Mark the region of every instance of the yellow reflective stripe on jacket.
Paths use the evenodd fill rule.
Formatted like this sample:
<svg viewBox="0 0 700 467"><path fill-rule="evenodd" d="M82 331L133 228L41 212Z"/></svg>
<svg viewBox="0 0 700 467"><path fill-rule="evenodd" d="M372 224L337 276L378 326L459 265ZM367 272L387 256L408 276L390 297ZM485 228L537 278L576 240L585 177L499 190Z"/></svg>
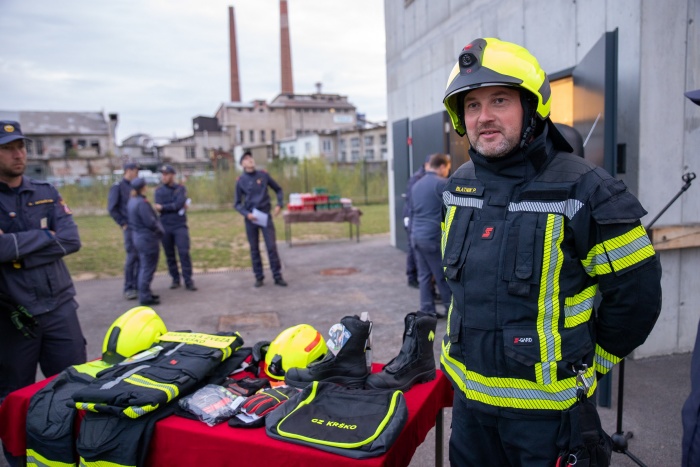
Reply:
<svg viewBox="0 0 700 467"><path fill-rule="evenodd" d="M441 239L441 257L444 257L444 254L446 246L449 233L454 216L456 212L456 206L448 206L446 212L444 221L442 223L443 229ZM443 266L443 271L445 269Z"/></svg>
<svg viewBox="0 0 700 467"><path fill-rule="evenodd" d="M133 406L125 408L122 412L128 417L134 419L138 418L144 415L157 409L161 404L154 404L156 405Z"/></svg>
<svg viewBox="0 0 700 467"><path fill-rule="evenodd" d="M92 461L87 461L81 457L80 460L80 467L136 467L133 466L106 461L102 460Z"/></svg>
<svg viewBox="0 0 700 467"><path fill-rule="evenodd" d="M561 343L561 336L558 330L558 325L560 312L559 293L559 278L563 261L563 256L560 246L564 236L563 217L559 215L548 214L544 240L542 271L538 303L537 329L540 345L540 362L535 364L535 371L537 383L542 384L550 384L556 382L557 366L556 362L562 360Z"/></svg>
<svg viewBox="0 0 700 467"><path fill-rule="evenodd" d="M78 464L72 463L66 463L48 459L43 456L36 451L28 448L26 451L26 465L29 467L74 467Z"/></svg>
<svg viewBox="0 0 700 467"><path fill-rule="evenodd" d="M98 404L86 402L76 402L75 405L77 409L82 410L94 412L100 412L94 408Z"/></svg>
<svg viewBox="0 0 700 467"><path fill-rule="evenodd" d="M582 263L588 275L593 277L610 273L613 271L619 271L638 263L654 255L654 250L643 226L641 225L624 234L595 245L590 251L585 259Z"/></svg>
<svg viewBox="0 0 700 467"><path fill-rule="evenodd" d="M540 384L523 379L512 378L486 377L471 371L467 371L464 365L448 356L450 344L448 339L443 344L441 356L442 366L452 381L469 399L497 407L533 410L564 410L570 407L576 400L576 376L547 385ZM594 368L588 368L583 376L589 386L588 395L592 397L597 386Z"/></svg>
<svg viewBox="0 0 700 467"><path fill-rule="evenodd" d="M97 373L103 370L111 367L113 365L108 363L103 360L96 360L72 366L73 369L79 373L88 375L96 378Z"/></svg>
<svg viewBox="0 0 700 467"><path fill-rule="evenodd" d="M137 386L160 390L164 392L167 396L167 402L170 402L171 400L179 395L179 388L174 384L169 384L156 381L147 378L141 375L134 374L127 377L124 381L127 383Z"/></svg>
<svg viewBox="0 0 700 467"><path fill-rule="evenodd" d="M571 328L583 323L587 322L590 318L593 310L594 300L598 288L597 283L585 289L572 297L565 297L564 312L565 316L564 325L565 328Z"/></svg>
<svg viewBox="0 0 700 467"><path fill-rule="evenodd" d="M623 359L620 357L618 357L604 350L603 348L596 344L595 353L595 366L597 371L602 374L606 374L615 364L619 363Z"/></svg>

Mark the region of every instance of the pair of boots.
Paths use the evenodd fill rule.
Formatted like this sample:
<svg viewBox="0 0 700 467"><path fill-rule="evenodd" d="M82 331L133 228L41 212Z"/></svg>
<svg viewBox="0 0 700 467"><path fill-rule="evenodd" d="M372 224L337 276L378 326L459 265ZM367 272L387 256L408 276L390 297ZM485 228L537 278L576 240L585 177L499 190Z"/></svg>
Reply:
<svg viewBox="0 0 700 467"><path fill-rule="evenodd" d="M393 359L378 373L371 374L367 365L365 354L371 328L371 322L362 321L356 316L346 316L340 321L351 333L351 337L335 356L330 350L320 362L310 364L307 368L290 368L287 372L285 378L286 383L301 389L314 381L327 381L355 388L388 389L405 391L417 383L431 381L436 377L433 344L435 338L436 318L432 316L419 316L415 313L410 313L404 319L405 325L403 344L398 356Z"/></svg>

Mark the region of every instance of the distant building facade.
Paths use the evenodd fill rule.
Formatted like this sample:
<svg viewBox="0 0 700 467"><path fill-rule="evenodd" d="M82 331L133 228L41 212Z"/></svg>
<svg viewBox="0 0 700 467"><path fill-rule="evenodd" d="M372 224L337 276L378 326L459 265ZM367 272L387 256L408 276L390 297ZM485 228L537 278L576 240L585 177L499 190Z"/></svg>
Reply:
<svg viewBox="0 0 700 467"><path fill-rule="evenodd" d="M85 176L106 175L111 174L115 164L119 165L116 153L115 132L118 121L117 113L106 116L101 112L24 111L10 111L0 110L0 119L14 120L19 122L25 135L32 139L27 145L28 161L27 174L35 178L60 177L75 179Z"/></svg>

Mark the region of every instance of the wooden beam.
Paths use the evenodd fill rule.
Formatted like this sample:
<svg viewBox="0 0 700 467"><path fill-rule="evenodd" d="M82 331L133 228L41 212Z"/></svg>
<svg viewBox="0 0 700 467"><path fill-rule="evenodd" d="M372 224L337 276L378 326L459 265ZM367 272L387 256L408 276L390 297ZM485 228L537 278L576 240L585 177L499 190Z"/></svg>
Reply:
<svg viewBox="0 0 700 467"><path fill-rule="evenodd" d="M700 247L700 224L694 224L690 225L679 225L673 226L655 227L651 229L650 234L653 246L656 251L670 250L695 247Z"/></svg>

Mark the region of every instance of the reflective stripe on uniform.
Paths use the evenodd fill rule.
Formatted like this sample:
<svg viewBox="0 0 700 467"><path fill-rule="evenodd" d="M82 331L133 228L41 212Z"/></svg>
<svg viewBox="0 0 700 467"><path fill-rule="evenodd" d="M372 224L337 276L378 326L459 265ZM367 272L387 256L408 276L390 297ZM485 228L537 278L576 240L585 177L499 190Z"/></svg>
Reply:
<svg viewBox="0 0 700 467"><path fill-rule="evenodd" d="M595 295L598 289L597 283L585 289L572 297L565 297L564 312L565 316L564 325L565 328L571 328L588 321L592 315Z"/></svg>
<svg viewBox="0 0 700 467"><path fill-rule="evenodd" d="M468 399L478 401L493 406L498 407L533 410L564 410L570 407L576 400L576 393L577 385L575 376L548 385L544 385L522 379L493 377L486 377L471 371L467 371L465 366L448 356L451 344L448 337L443 342L441 357L442 366L450 380L465 394ZM588 368L584 375L586 383L589 387L588 395L592 397L597 386L594 368Z"/></svg>
<svg viewBox="0 0 700 467"><path fill-rule="evenodd" d="M26 465L29 467L74 467L77 465L74 463L66 463L48 459L43 456L36 451L28 448L26 451Z"/></svg>
<svg viewBox="0 0 700 467"><path fill-rule="evenodd" d="M131 466L108 461L101 460L91 461L87 461L81 457L80 460L80 467L134 467L136 466Z"/></svg>
<svg viewBox="0 0 700 467"><path fill-rule="evenodd" d="M557 362L562 359L561 344L561 336L558 330L558 325L560 312L559 291L559 278L563 261L563 256L560 247L564 234L562 215L548 214L544 239L542 272L538 302L537 331L539 337L541 361L535 364L535 372L537 383L547 385L556 382Z"/></svg>
<svg viewBox="0 0 700 467"><path fill-rule="evenodd" d="M127 383L137 386L160 390L166 394L168 402L179 395L179 389L177 385L158 382L138 374L134 374L123 380Z"/></svg>
<svg viewBox="0 0 700 467"><path fill-rule="evenodd" d="M513 212L526 212L549 213L554 213L563 215L570 219L572 219L579 210L583 207L583 203L581 201L574 199L568 199L563 201L551 202L531 201L511 202L508 206L508 211Z"/></svg>
<svg viewBox="0 0 700 467"><path fill-rule="evenodd" d="M592 277L607 274L613 271L619 271L636 264L650 257L654 256L654 250L643 226L640 225L626 233L614 238L607 240L595 245L590 251L587 256L582 262L587 274Z"/></svg>
<svg viewBox="0 0 700 467"><path fill-rule="evenodd" d="M604 374L608 373L611 368L622 360L622 358L616 356L604 350L603 348L596 344L595 353L595 365L596 369L599 373Z"/></svg>

